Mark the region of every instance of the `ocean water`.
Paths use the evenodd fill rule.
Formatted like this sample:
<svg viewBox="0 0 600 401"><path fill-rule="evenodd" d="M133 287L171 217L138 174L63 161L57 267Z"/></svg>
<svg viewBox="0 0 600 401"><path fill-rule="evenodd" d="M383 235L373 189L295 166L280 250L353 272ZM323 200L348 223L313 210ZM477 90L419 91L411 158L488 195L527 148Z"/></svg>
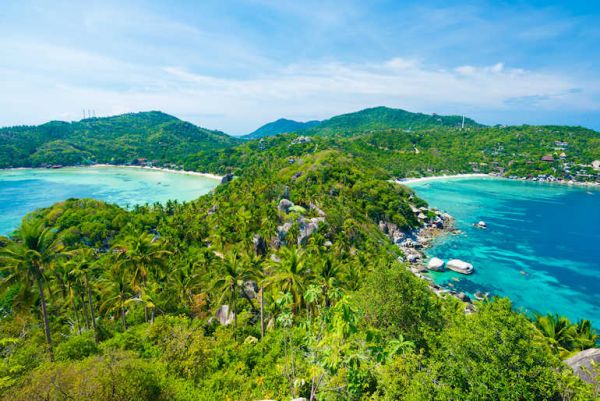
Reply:
<svg viewBox="0 0 600 401"><path fill-rule="evenodd" d="M71 198L94 198L117 204L124 207L129 207L139 204L165 202L170 199L185 201L194 199L208 192L218 184L217 180L201 176L175 173L146 169L118 167L87 167L83 168L0 170L0 235L6 235L12 232L19 224L24 215L36 209L49 206L56 202Z"/></svg>
<svg viewBox="0 0 600 401"><path fill-rule="evenodd" d="M529 182L490 178L458 178L409 184L421 198L425 199L430 205L446 211L456 218L456 225L463 233L441 237L426 252L427 256L447 260L457 258L473 264L476 271L468 277L454 272L430 273L435 282L471 294L480 291L509 297L517 308L527 313L557 313L568 316L573 321L583 318L591 319L595 327L600 327L600 190L554 184ZM488 228L484 230L473 227L480 219L487 223Z"/></svg>

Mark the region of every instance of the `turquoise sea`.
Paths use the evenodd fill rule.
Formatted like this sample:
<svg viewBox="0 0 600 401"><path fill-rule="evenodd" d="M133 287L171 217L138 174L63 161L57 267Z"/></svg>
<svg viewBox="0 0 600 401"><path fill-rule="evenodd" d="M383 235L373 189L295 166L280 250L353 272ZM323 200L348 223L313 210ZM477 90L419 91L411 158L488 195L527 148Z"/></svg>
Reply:
<svg viewBox="0 0 600 401"><path fill-rule="evenodd" d="M24 215L36 209L49 206L56 202L71 198L94 198L117 204L124 207L128 207L138 204L165 202L170 199L185 201L194 199L208 192L218 184L217 180L201 176L175 173L147 169L119 167L85 167L81 168L0 170L0 235L7 235L17 227Z"/></svg>
<svg viewBox="0 0 600 401"><path fill-rule="evenodd" d="M465 276L454 272L430 273L435 282L472 294L479 291L510 297L516 307L529 313L538 312L543 313L554 312L568 316L572 320L583 318L591 319L596 327L600 327L600 189L489 178L454 178L412 183L408 185L432 206L446 211L456 218L456 225L463 233L441 237L426 252L429 257L437 257L446 260L457 258L472 263L476 271L471 276ZM471 226L482 219L489 227L484 230Z"/></svg>

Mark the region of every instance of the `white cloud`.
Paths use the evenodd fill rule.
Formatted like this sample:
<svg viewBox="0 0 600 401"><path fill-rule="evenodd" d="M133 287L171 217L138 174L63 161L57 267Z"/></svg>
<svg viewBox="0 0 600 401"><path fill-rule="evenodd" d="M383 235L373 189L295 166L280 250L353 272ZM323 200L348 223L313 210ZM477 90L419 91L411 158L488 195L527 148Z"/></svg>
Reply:
<svg viewBox="0 0 600 401"><path fill-rule="evenodd" d="M4 89L0 92L0 125L23 123L38 123L56 118L79 119L82 108L95 109L98 116L141 110L163 110L207 127L220 129L233 133L245 133L270 120L281 117L304 119L321 119L337 114L377 105L405 108L414 111L476 115L477 111L520 109L542 111L548 110L586 112L600 110L598 83L590 82L583 83L565 75L508 68L501 62L488 66L459 66L450 70L432 67L414 59L396 58L378 63L317 63L295 64L244 79L219 77L194 72L176 65L158 67L130 64L84 52L39 45L37 54L48 55L41 58L42 62L54 62L61 73L49 80L42 72L52 66L18 69L13 65L0 69L0 81ZM89 73L94 79L92 83L80 78Z"/></svg>

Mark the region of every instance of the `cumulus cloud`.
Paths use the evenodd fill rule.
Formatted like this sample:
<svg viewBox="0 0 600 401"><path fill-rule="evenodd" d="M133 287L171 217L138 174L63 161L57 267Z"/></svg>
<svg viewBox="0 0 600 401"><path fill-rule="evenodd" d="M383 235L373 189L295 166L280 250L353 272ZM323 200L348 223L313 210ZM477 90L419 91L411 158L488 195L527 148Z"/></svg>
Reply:
<svg viewBox="0 0 600 401"><path fill-rule="evenodd" d="M516 43L511 32L526 33L532 17L521 18L516 10L496 13L497 18L481 18L490 14L477 7L445 8L426 6L374 8L357 1L326 5L315 1L308 6L269 0L248 1L224 10L206 1L186 7L141 3L136 6L107 1L84 6L63 2L34 9L13 4L0 25L0 125L43 122L52 119L79 119L82 108L96 110L97 116L156 108L202 125L232 133L247 133L265 122L281 117L300 119L320 119L370 106L385 105L414 111L465 114L488 123L504 122L499 116L513 116L512 122L530 121L529 116L539 116L537 121L558 122L564 114L597 116L600 109L600 84L594 69L572 67L573 57L568 57L569 68L542 69L540 60L554 61L524 48L520 57L511 57L529 39L519 36ZM559 18L540 13L538 28L527 37L544 38ZM561 30L570 32L581 24L572 21Z"/></svg>
<svg viewBox="0 0 600 401"><path fill-rule="evenodd" d="M500 62L487 66L459 66L453 69L434 68L414 59L395 58L379 63L348 64L335 62L286 65L279 70L243 79L219 77L196 73L175 65L157 67L127 64L84 53L53 48L53 59L59 53L63 69L67 60L73 70L84 71L89 63L95 63L101 74L94 76L94 86L81 79L73 80L65 78L49 81L43 76L13 69L2 71L4 89L0 95L0 109L13 111L17 119L32 106L37 108L39 122L59 116L77 119L82 108L94 108L97 114L110 114L151 109L160 109L204 125L236 133L248 132L262 123L281 116L304 119L322 118L374 105L385 105L426 112L470 114L474 111L489 109L531 108L549 110L570 110L581 111L598 110L597 94L580 88L589 86L562 75L506 67ZM14 118L0 122L4 125L17 122Z"/></svg>

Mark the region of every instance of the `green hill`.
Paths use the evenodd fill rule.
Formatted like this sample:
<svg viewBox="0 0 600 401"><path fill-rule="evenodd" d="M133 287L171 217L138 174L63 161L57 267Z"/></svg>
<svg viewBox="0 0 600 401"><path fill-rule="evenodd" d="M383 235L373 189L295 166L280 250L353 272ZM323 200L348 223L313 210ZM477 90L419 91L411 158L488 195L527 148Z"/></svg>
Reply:
<svg viewBox="0 0 600 401"><path fill-rule="evenodd" d="M103 163L127 163L142 157L162 163L179 163L189 155L197 152L220 149L238 144L240 140L231 137L221 132L205 129L158 111L151 111L100 118L90 118L75 122L52 121L38 126L27 126L9 127L0 129L0 168L11 167L34 167L49 164L76 165L94 162Z"/></svg>
<svg viewBox="0 0 600 401"><path fill-rule="evenodd" d="M30 146L41 159L62 158L73 162L116 152L149 155L162 151L166 160L195 146L206 148L185 158L186 169L223 173L232 172L237 176L194 201L146 205L128 210L93 199L70 199L30 213L10 238L0 238L0 400L216 400L303 399L340 401L437 400L596 400L594 385L582 382L561 359L597 345L598 336L589 320L574 322L555 314L531 318L514 308L508 299L496 297L471 303L456 294L432 291L429 283L414 275L406 253L394 244L440 216L409 188L389 181L396 176L505 169L509 174L566 173L600 158L600 133L576 127L490 127L461 129L440 126L409 131L398 128L344 135L279 135L229 146L235 140L159 113L142 113L73 123L52 122L39 127L19 127L1 132L14 143ZM539 161L547 154L557 155L557 162Z"/></svg>
<svg viewBox="0 0 600 401"><path fill-rule="evenodd" d="M400 129L412 131L435 128L462 128L463 116L445 116L434 114L415 113L404 110L385 107L374 107L351 113L339 115L323 121L311 121L304 123L286 119L282 119L266 124L250 134L243 136L244 139L258 139L283 133L298 132L314 135L327 135L352 134L394 129ZM464 118L464 128L485 127L469 118Z"/></svg>
<svg viewBox="0 0 600 401"><path fill-rule="evenodd" d="M392 129L416 130L440 127L462 127L463 116L445 116L434 114L430 115L426 114L409 112L401 109L396 109L385 107L375 107L333 117L330 119L323 121L317 126L313 127L309 132L313 134L325 135L344 134ZM481 127L482 125L469 118L465 118L464 123L465 127Z"/></svg>
<svg viewBox="0 0 600 401"><path fill-rule="evenodd" d="M272 122L271 122L262 126L253 132L241 137L244 139L257 139L268 136L272 136L284 133L295 132L311 128L316 126L321 123L317 121L300 122L282 118Z"/></svg>

